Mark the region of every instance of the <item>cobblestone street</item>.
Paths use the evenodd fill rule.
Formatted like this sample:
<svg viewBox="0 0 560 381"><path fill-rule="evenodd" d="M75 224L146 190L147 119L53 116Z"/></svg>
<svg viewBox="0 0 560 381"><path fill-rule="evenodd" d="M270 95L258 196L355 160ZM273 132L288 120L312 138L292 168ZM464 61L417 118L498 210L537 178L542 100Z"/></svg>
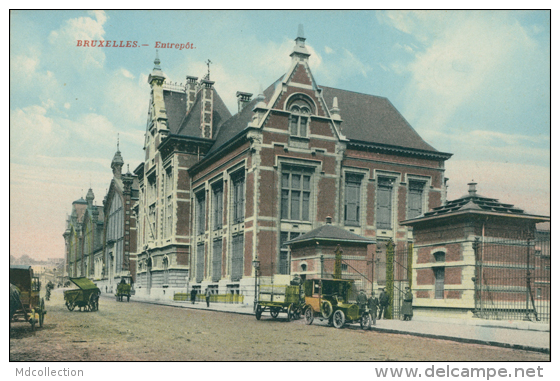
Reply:
<svg viewBox="0 0 560 381"><path fill-rule="evenodd" d="M137 302L117 303L113 298L101 297L99 312L68 311L64 305L61 290L56 290L47 305L47 313L44 327L32 332L30 324L21 322L13 323L10 332L10 361L185 361L218 360L241 361L249 360L264 361L281 360L285 361L312 360L338 361L343 360L378 361L549 361L549 355L537 353L401 335L362 331L357 325L338 330L317 322L307 327L302 320L287 322L282 313L276 321L266 313L259 322L254 316L178 308Z"/></svg>

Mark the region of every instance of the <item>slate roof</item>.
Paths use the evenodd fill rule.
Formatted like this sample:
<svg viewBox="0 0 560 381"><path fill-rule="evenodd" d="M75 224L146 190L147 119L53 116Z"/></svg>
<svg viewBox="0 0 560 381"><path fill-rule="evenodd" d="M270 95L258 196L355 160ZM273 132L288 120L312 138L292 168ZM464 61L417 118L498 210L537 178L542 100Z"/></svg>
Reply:
<svg viewBox="0 0 560 381"><path fill-rule="evenodd" d="M201 99L202 95L202 91L198 92L190 112L186 116L186 93L168 90L164 90L164 99L168 120L168 126L170 133L179 135L188 136L200 137L200 122L202 102ZM222 124L232 116L216 90L213 88L213 96L214 100L213 111L213 138L216 137L217 131Z"/></svg>
<svg viewBox="0 0 560 381"><path fill-rule="evenodd" d="M323 91L323 97L328 107L332 106L334 97L338 97L338 105L342 121L342 132L348 139L365 142L435 152L440 152L425 142L387 98L365 94L323 86L319 86Z"/></svg>
<svg viewBox="0 0 560 381"><path fill-rule="evenodd" d="M326 224L285 243L292 245L291 244L314 240L321 241L353 242L356 243L371 244L376 242L375 240L357 235L342 228L331 224Z"/></svg>

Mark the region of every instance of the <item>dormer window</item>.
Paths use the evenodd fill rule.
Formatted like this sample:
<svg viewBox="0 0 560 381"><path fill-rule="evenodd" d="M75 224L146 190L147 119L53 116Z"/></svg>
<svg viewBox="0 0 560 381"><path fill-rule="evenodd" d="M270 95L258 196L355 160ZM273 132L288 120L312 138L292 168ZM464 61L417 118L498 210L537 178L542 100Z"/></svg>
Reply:
<svg viewBox="0 0 560 381"><path fill-rule="evenodd" d="M293 107L289 110L293 113L290 117L290 135L300 137L306 138L308 134L307 133L310 112L309 108L305 107L291 106Z"/></svg>
<svg viewBox="0 0 560 381"><path fill-rule="evenodd" d="M314 114L314 108L310 99L308 99L304 94L295 94L288 102L286 109L291 113L289 120L289 131L291 136L306 138L308 137L308 131L310 119L310 116Z"/></svg>

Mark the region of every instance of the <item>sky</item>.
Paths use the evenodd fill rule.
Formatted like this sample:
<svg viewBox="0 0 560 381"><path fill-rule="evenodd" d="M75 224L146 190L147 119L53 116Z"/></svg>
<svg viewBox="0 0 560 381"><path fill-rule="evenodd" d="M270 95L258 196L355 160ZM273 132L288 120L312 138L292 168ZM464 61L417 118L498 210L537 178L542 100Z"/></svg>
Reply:
<svg viewBox="0 0 560 381"><path fill-rule="evenodd" d="M132 172L142 161L149 97L148 76L154 65L156 42L190 44L192 49L159 48L159 56L164 74L173 82L184 83L186 75L205 76L208 59L215 87L232 113L236 112L236 91L258 94L287 71L298 25L303 23L312 72L319 85L387 97L414 128L434 148L454 155L446 164L446 175L449 179L448 200L467 194L467 183L474 179L480 194L519 206L530 214L550 215L550 53L550 11L80 11L73 11L12 11L10 15L10 254L16 257L26 254L39 259L64 257L64 227L73 201L84 197L91 186L97 205L101 205L112 177L110 164L119 142L121 154ZM136 48L78 46L78 40L138 41Z"/></svg>

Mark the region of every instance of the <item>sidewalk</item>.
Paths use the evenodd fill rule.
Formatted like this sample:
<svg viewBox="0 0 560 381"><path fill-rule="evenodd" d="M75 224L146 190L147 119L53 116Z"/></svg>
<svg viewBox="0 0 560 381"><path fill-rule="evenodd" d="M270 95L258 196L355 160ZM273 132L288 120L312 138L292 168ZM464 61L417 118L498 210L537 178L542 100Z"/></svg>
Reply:
<svg viewBox="0 0 560 381"><path fill-rule="evenodd" d="M448 318L414 317L412 321L388 320L377 320L376 326L371 327L373 331L396 334L405 334L429 338L455 341L459 342L533 351L544 353L550 353L550 325L538 323L518 321L496 321L477 319L454 319ZM232 304L212 303L207 308L205 302L198 302L194 305L189 301L156 301L132 296L131 301L171 306L175 307L251 315L254 315L252 305L244 304ZM102 297L112 297L112 294L103 294ZM283 318L283 314L278 318Z"/></svg>

